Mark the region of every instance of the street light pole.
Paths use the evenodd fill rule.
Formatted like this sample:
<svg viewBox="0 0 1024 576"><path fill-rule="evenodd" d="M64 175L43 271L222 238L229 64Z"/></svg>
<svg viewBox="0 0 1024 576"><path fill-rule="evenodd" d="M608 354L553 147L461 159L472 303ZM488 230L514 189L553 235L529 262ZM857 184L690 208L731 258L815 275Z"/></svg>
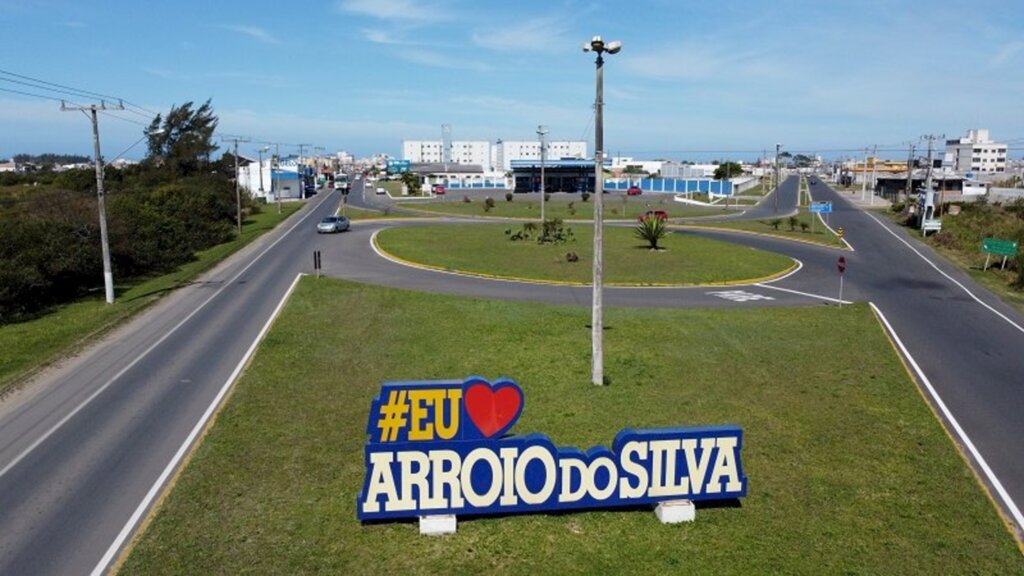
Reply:
<svg viewBox="0 0 1024 576"><path fill-rule="evenodd" d="M544 126L538 126L537 133L540 143L540 159L541 173L540 180L541 202L541 222L542 226L546 219L545 216L545 198L546 194L545 179L545 157L546 143L545 138L548 132L547 128Z"/></svg>
<svg viewBox="0 0 1024 576"><path fill-rule="evenodd" d="M780 169L779 158L781 143L776 143L775 164L775 179L774 202L774 212L777 213L778 211L780 180Z"/></svg>
<svg viewBox="0 0 1024 576"><path fill-rule="evenodd" d="M261 196L264 196L264 190L263 167L263 154L269 150L269 146L264 146L258 150L259 158L259 168L260 186L259 190Z"/></svg>
<svg viewBox="0 0 1024 576"><path fill-rule="evenodd" d="M596 53L595 140L595 179L594 234L592 327L592 384L604 386L603 345L603 169L604 144L603 144L603 53L615 54L621 50L621 42L616 41L605 43L600 36L594 36L590 42L583 45L583 51L588 52L592 51Z"/></svg>

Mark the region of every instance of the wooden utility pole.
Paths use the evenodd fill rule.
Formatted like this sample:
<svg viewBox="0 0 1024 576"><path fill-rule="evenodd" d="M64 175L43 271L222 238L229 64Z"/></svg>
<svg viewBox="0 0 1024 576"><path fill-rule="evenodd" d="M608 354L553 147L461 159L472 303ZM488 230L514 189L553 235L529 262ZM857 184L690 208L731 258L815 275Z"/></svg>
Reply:
<svg viewBox="0 0 1024 576"><path fill-rule="evenodd" d="M105 205L104 178L104 169L100 150L100 142L97 112L104 110L124 110L123 103L119 102L117 106L109 106L102 100L100 104L68 107L65 102L61 100L61 111L81 111L91 118L94 141L94 159L97 188L98 207L100 224L101 245L105 295L106 302L111 305L114 301L114 288L107 227Z"/></svg>

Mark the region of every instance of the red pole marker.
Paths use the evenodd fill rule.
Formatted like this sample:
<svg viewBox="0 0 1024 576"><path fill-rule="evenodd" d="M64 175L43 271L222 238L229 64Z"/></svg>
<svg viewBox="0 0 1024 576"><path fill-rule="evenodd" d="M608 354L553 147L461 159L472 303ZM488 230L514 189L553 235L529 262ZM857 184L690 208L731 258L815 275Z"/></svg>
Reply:
<svg viewBox="0 0 1024 576"><path fill-rule="evenodd" d="M843 301L842 299L844 274L846 269L846 260L844 256L839 256L837 263L837 268L840 275L840 279L838 304L841 309Z"/></svg>

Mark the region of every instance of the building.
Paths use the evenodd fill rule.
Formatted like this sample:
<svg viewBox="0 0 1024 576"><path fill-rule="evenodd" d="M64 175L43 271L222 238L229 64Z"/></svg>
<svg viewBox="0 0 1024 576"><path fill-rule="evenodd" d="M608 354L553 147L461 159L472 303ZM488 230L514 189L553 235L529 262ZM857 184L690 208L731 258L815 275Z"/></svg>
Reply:
<svg viewBox="0 0 1024 576"><path fill-rule="evenodd" d="M512 170L512 162L520 160L540 161L540 141L504 141L499 139L494 145L485 140L463 141L451 141L450 160L452 164L480 166L486 172L507 172ZM402 158L416 164L423 163L444 164L443 141L424 141L402 140ZM546 160L572 159L581 159L586 157L587 145L586 141L549 141L547 145Z"/></svg>
<svg viewBox="0 0 1024 576"><path fill-rule="evenodd" d="M493 147L492 167L493 171L512 171L512 161L540 161L540 140L516 141L504 141L499 138ZM587 157L587 141L549 141L544 161L567 159L582 159Z"/></svg>
<svg viewBox="0 0 1024 576"><path fill-rule="evenodd" d="M631 173L655 175L660 173L663 165L663 161L649 161L637 160L631 157L625 157L617 156L612 158L611 171L615 174Z"/></svg>
<svg viewBox="0 0 1024 576"><path fill-rule="evenodd" d="M1006 171L1007 151L1007 145L991 141L988 129L973 129L968 131L966 137L947 140L942 166L961 173L1002 173Z"/></svg>
<svg viewBox="0 0 1024 576"><path fill-rule="evenodd" d="M491 155L490 142L483 140L479 141L451 141L450 161L455 164L468 164L482 166L489 171L491 164ZM445 163L443 146L441 141L424 141L402 140L402 159L414 163Z"/></svg>
<svg viewBox="0 0 1024 576"><path fill-rule="evenodd" d="M589 160L553 160L544 164L544 186L547 192L594 192L595 168L594 159ZM514 191L520 193L540 191L541 167L539 160L514 160L511 164L514 182Z"/></svg>

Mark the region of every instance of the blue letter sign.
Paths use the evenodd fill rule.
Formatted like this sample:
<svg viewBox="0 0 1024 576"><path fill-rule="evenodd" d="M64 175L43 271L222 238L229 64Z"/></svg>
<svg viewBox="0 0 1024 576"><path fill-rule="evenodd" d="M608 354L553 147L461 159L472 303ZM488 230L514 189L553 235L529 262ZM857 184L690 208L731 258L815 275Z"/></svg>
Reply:
<svg viewBox="0 0 1024 576"><path fill-rule="evenodd" d="M371 407L367 430L370 438L365 447L366 477L356 505L359 520L390 519L442 514L469 515L642 505L680 499L697 500L735 499L746 495L747 483L741 462L742 430L735 426L623 430L615 437L611 449L599 445L584 452L576 448L556 447L549 438L541 434L507 435L524 409L523 391L511 379L491 382L477 376L462 381L386 382Z"/></svg>

